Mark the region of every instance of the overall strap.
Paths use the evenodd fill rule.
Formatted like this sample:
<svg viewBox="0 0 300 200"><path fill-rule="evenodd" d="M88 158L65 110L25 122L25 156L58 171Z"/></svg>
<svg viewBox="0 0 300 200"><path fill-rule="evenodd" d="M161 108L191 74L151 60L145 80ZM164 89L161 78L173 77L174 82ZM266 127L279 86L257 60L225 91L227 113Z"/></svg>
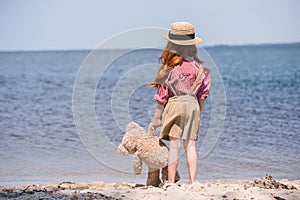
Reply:
<svg viewBox="0 0 300 200"><path fill-rule="evenodd" d="M176 97L177 95L177 94L175 90L169 82L167 78L165 82L167 85L171 90Z"/></svg>
<svg viewBox="0 0 300 200"><path fill-rule="evenodd" d="M191 95L195 89L201 79L203 72L203 66L201 65L200 64L198 74L196 79L190 89L188 93L188 95Z"/></svg>

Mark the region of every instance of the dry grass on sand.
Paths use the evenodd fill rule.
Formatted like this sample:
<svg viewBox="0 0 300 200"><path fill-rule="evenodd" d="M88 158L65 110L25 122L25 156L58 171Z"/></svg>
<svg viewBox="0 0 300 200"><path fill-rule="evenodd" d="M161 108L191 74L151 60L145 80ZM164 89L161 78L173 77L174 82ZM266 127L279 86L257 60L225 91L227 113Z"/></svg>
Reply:
<svg viewBox="0 0 300 200"><path fill-rule="evenodd" d="M284 200L282 199L293 200L300 199L300 180L291 181L284 179L276 182L271 176L266 176L253 181L239 181L235 182L215 181L209 181L201 182L192 186L181 182L179 187L172 187L165 189L133 183L115 183L93 182L81 183L65 182L49 185L31 185L7 188L1 187L0 190L0 199L77 199L126 200L141 200L139 199L147 200L170 199L174 200L181 199L193 200L204 199L250 199L261 199L265 200L270 199Z"/></svg>

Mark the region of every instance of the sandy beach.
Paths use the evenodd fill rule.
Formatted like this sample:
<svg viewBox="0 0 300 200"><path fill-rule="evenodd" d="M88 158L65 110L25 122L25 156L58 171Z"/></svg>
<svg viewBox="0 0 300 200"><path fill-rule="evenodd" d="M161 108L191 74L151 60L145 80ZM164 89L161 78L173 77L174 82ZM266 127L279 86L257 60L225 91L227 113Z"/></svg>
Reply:
<svg viewBox="0 0 300 200"><path fill-rule="evenodd" d="M171 187L166 189L150 186L146 186L142 184L125 182L116 183L94 182L65 182L48 185L30 185L6 188L1 186L0 190L0 199L81 199L132 200L142 200L177 199L185 199L190 200L207 199L211 200L216 199L260 199L264 200L271 199L283 200L284 199L293 200L300 199L300 180L294 180L292 181L285 179L278 181L274 180L271 176L265 176L252 181L238 181L234 182L216 181L202 181L194 185L190 185L185 183L178 183L178 187Z"/></svg>

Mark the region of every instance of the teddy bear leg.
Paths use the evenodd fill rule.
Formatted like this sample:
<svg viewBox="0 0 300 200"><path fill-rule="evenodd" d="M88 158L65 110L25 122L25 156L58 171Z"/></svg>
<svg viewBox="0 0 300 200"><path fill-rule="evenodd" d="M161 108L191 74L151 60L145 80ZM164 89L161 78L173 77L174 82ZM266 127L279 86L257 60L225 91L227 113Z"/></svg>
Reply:
<svg viewBox="0 0 300 200"><path fill-rule="evenodd" d="M162 181L167 181L168 179L168 166L167 166L163 168L162 171ZM175 182L178 182L180 180L180 176L178 171L176 171L175 180Z"/></svg>
<svg viewBox="0 0 300 200"><path fill-rule="evenodd" d="M178 182L180 180L180 176L178 171L176 171L175 180L175 182Z"/></svg>
<svg viewBox="0 0 300 200"><path fill-rule="evenodd" d="M162 181L164 182L168 180L168 166L167 166L163 168L162 171Z"/></svg>
<svg viewBox="0 0 300 200"><path fill-rule="evenodd" d="M160 177L159 179L160 172L159 168L158 170L153 170L149 169L148 174L146 185L149 185L153 186L158 187L161 182Z"/></svg>

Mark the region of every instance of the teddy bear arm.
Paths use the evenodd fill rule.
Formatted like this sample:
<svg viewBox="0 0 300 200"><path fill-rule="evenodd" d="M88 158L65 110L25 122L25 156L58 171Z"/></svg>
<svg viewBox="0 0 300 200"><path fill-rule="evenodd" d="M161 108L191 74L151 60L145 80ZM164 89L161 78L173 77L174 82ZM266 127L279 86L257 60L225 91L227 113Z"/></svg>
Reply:
<svg viewBox="0 0 300 200"><path fill-rule="evenodd" d="M133 157L133 170L135 174L140 174L142 170L142 160L138 154L134 154Z"/></svg>

